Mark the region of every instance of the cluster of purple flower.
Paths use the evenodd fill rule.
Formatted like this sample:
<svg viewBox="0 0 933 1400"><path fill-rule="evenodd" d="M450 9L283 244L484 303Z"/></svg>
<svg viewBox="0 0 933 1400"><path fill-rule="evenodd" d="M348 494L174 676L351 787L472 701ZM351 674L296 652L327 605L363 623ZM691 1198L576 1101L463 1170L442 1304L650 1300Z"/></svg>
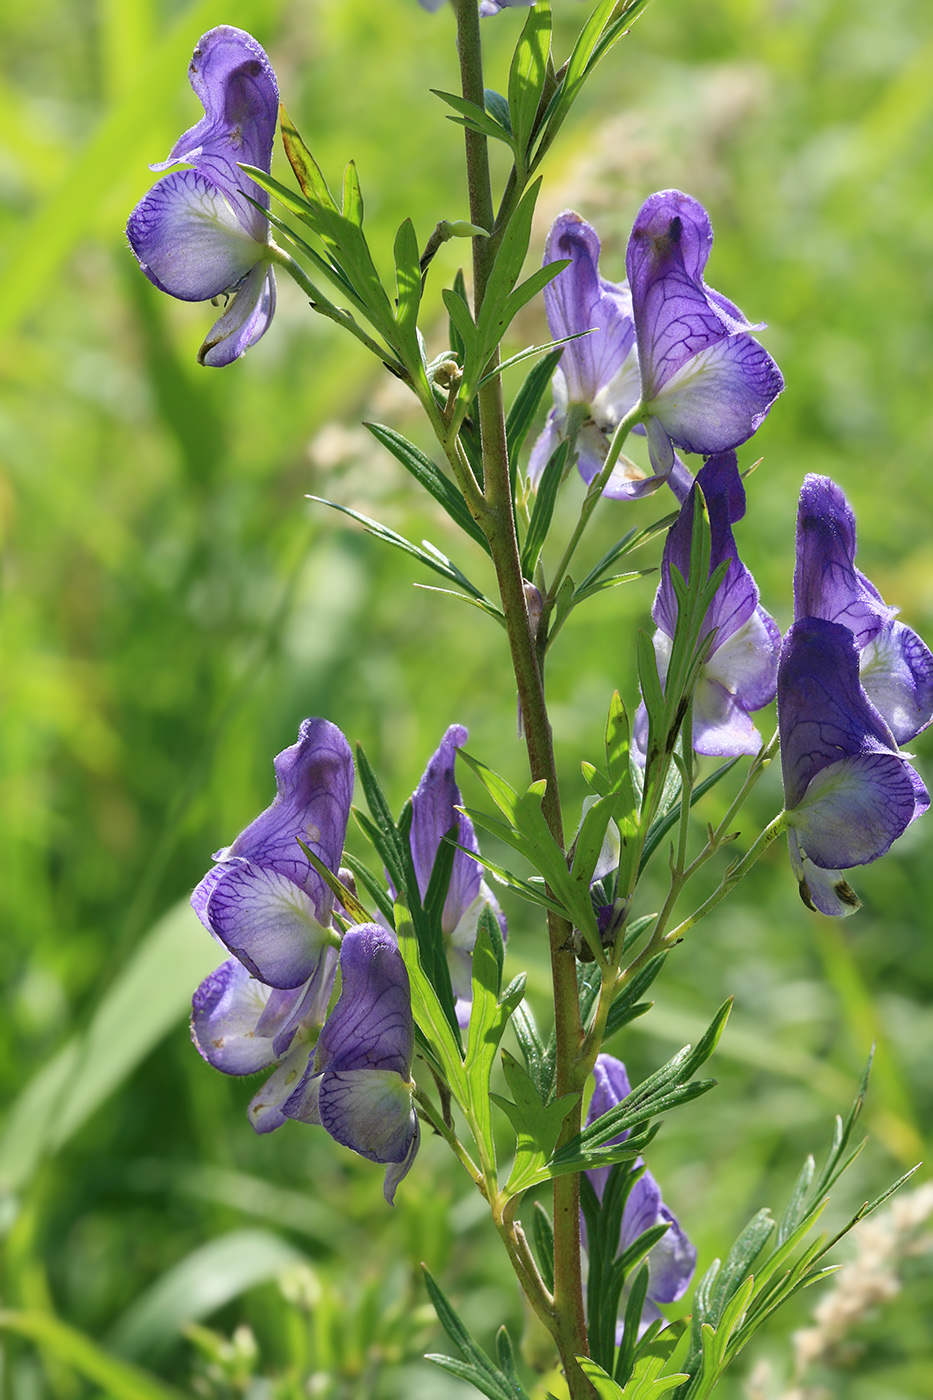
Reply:
<svg viewBox="0 0 933 1400"><path fill-rule="evenodd" d="M754 578L739 558L731 527L745 515L745 496L734 449L755 433L784 385L780 373L738 308L702 281L713 235L708 216L696 200L675 190L649 197L635 220L627 251L628 282L612 284L599 273L600 241L594 229L572 211L559 216L548 235L544 261L571 260L543 293L553 337L580 336L566 346L554 379L555 405L532 452L528 478L535 485L562 436L573 431L579 472L589 484L603 471L614 431L637 408L648 439L651 475L621 456L603 491L609 496L634 499L668 482L683 505L667 537L653 613L658 672L664 684L679 612L672 570L687 578L697 488L702 490L711 521L711 573L724 562L728 567L701 627L701 639L713 634L694 694L692 743L697 753L721 756L754 755L762 741L749 715L777 698L791 860L806 904L827 914L849 914L859 903L840 871L876 860L930 803L926 788L898 745L914 738L933 717L933 656L915 632L897 621L872 584L855 568L855 519L839 487L826 478L807 476L799 500L794 623L782 644L779 629L761 606ZM644 757L648 719L643 705L635 720L635 749ZM694 481L674 447L706 457Z"/></svg>
<svg viewBox="0 0 933 1400"><path fill-rule="evenodd" d="M191 903L205 927L233 956L207 977L193 998L192 1035L199 1052L215 1067L234 1076L274 1070L250 1103L248 1117L258 1133L273 1131L290 1118L323 1126L334 1139L373 1161L387 1164L385 1191L389 1201L416 1154L420 1135L411 1079L414 1032L408 976L392 930L377 924L357 924L341 936L334 920L334 897L301 848L304 844L330 872L338 872L350 808L354 771L350 747L338 727L323 719L307 719L300 726L298 741L275 758L277 794L271 806L213 858L217 862L195 889ZM469 1019L470 958L480 917L487 904L502 918L471 851L479 850L471 824L457 809L462 799L453 775L456 751L468 738L464 726L449 728L413 796L411 855L421 895L425 894L442 838L455 827L458 845L442 917L442 930L462 1020ZM340 996L328 1015L339 961Z"/></svg>

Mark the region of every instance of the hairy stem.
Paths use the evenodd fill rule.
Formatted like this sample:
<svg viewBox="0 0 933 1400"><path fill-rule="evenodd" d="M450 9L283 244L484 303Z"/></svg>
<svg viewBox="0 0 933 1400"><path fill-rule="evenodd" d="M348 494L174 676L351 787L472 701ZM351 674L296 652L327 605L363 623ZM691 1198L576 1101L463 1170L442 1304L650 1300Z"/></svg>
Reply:
<svg viewBox="0 0 933 1400"><path fill-rule="evenodd" d="M493 555L521 708L532 781L545 779L544 814L555 839L564 847L557 777L543 683L528 620L513 509L500 378L493 375L479 391L479 416L483 456L485 497L491 513L482 523ZM575 1176L559 1177L554 1186L555 1283L553 1307L548 1326L558 1346L573 1400L589 1400L596 1394L574 1359L588 1351L582 1297L579 1220L579 1186ZM565 919L548 914L557 1046L557 1095L577 1091L578 1059L582 1042L575 960L570 944L571 928ZM477 0L457 0L458 46L463 97L483 106L484 88ZM465 142L471 222L492 231L493 208L486 138L466 129ZM485 238L473 238L474 315L482 305L495 254L495 242ZM580 1101L563 1124L558 1146L580 1132ZM485 370L495 369L495 355ZM518 1274L527 1289L524 1270Z"/></svg>

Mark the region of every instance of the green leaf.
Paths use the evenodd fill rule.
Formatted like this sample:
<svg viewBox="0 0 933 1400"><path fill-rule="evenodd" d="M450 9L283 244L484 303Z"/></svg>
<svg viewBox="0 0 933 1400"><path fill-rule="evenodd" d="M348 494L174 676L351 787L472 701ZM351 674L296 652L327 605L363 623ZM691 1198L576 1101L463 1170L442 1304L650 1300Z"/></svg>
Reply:
<svg viewBox="0 0 933 1400"><path fill-rule="evenodd" d="M426 1286L439 1321L450 1339L460 1350L465 1359L463 1364L451 1358L429 1354L426 1359L470 1383L491 1400L529 1400L520 1386L494 1364L472 1337L426 1267L422 1265Z"/></svg>
<svg viewBox="0 0 933 1400"><path fill-rule="evenodd" d="M115 1400L182 1400L182 1393L127 1361L112 1355L84 1333L70 1326L48 1312L0 1310L0 1328L33 1341Z"/></svg>
<svg viewBox="0 0 933 1400"><path fill-rule="evenodd" d="M464 364L468 357L477 358L477 340L476 327L467 302L465 290L455 289L444 289L441 294L448 313L452 329L451 340L455 331L460 343L458 348Z"/></svg>
<svg viewBox="0 0 933 1400"><path fill-rule="evenodd" d="M467 1084L469 1120L478 1141L482 1142L487 1161L495 1162L495 1144L492 1128L490 1077L499 1045L512 1013L524 995L524 975L511 984L500 1003L498 996L501 967L494 950L488 924L481 923L473 952L472 975L472 1006L468 1030L464 1068Z"/></svg>
<svg viewBox="0 0 933 1400"><path fill-rule="evenodd" d="M363 424L374 438L392 454L414 478L439 503L454 522L490 555L490 546L481 528L473 519L459 490L424 452L392 428L376 423Z"/></svg>
<svg viewBox="0 0 933 1400"><path fill-rule="evenodd" d="M607 1038L649 1008L650 1004L639 1005L640 999L654 981L666 961L667 954L662 952L653 957L612 1003L607 1019L605 1037Z"/></svg>
<svg viewBox="0 0 933 1400"><path fill-rule="evenodd" d="M528 250L535 206L541 183L540 178L530 185L509 219L491 271L477 325L480 363L475 368L480 372L498 344L518 306L509 315L508 302L520 274ZM565 260L555 271L553 276L567 264ZM469 393L464 389L465 396L473 398L472 386Z"/></svg>
<svg viewBox="0 0 933 1400"><path fill-rule="evenodd" d="M345 168L343 202L343 217L361 229L363 220L363 199L358 174L355 163L351 160Z"/></svg>
<svg viewBox="0 0 933 1400"><path fill-rule="evenodd" d="M512 1018L512 1029L523 1055L527 1071L541 1099L546 1102L550 1093L550 1075L546 1061L546 1052L531 1010L526 1000L516 1008Z"/></svg>
<svg viewBox="0 0 933 1400"><path fill-rule="evenodd" d="M566 912L562 906L547 896L543 887L524 880L486 857L463 846L457 846L488 870L502 883L533 904L564 916ZM475 816L469 810L464 808L465 814ZM495 823L496 827L501 829L501 823Z"/></svg>
<svg viewBox="0 0 933 1400"><path fill-rule="evenodd" d="M644 1124L661 1113L691 1100L714 1086L715 1080L689 1082L696 1071L712 1054L725 1026L732 1004L730 998L719 1010L705 1033L695 1047L686 1046L664 1066L639 1084L622 1102L598 1118L561 1149L558 1157L578 1156L607 1143L622 1131Z"/></svg>
<svg viewBox="0 0 933 1400"><path fill-rule="evenodd" d="M350 852L345 850L342 856L343 863L349 868L357 880L363 887L386 921L391 927L394 916L394 904L384 882L376 878L365 864Z"/></svg>
<svg viewBox="0 0 933 1400"><path fill-rule="evenodd" d="M485 88L484 93L484 103L487 113L512 135L512 122L510 109L508 101L503 95L493 89Z"/></svg>
<svg viewBox="0 0 933 1400"><path fill-rule="evenodd" d="M186 899L171 909L152 928L101 999L86 1032L73 1038L29 1081L10 1108L0 1146L0 1183L13 1192L27 1186L44 1157L59 1150L103 1103L128 1079L141 1061L189 1013L192 991L225 955L209 937Z"/></svg>
<svg viewBox="0 0 933 1400"><path fill-rule="evenodd" d="M621 11L617 11L617 0L604 0L593 12L578 37L564 70L564 76L548 107L541 125L541 135L535 155L534 166L538 163L555 138L587 79L598 61L627 30L647 3L647 0L632 0Z"/></svg>
<svg viewBox="0 0 933 1400"><path fill-rule="evenodd" d="M640 629L637 635L636 650L639 682L649 721L649 731L651 736L657 736L664 731L665 699L659 676L653 640L646 631ZM651 739L649 737L648 760L651 761Z"/></svg>
<svg viewBox="0 0 933 1400"><path fill-rule="evenodd" d="M569 451L569 441L565 439L556 448L545 467L536 492L533 509L521 555L522 576L527 579L533 579L536 565L549 530L558 493L563 478Z"/></svg>
<svg viewBox="0 0 933 1400"><path fill-rule="evenodd" d="M507 415L506 428L509 458L513 481L519 455L563 352L562 348L551 351L532 369L515 397Z"/></svg>
<svg viewBox="0 0 933 1400"><path fill-rule="evenodd" d="M540 1201L536 1201L533 1208L532 1223L532 1237L538 1264L546 1288L553 1294L554 1282L554 1234L552 1221L546 1209Z"/></svg>
<svg viewBox="0 0 933 1400"><path fill-rule="evenodd" d="M547 76L551 31L551 14L547 4L536 4L530 11L514 53L509 75L508 101L515 152L520 169L526 167L530 138Z"/></svg>
<svg viewBox="0 0 933 1400"><path fill-rule="evenodd" d="M477 601L492 607L482 593L452 561L434 546L419 547L388 527L350 508L317 496L309 495L307 499L323 504L359 522L369 534L413 557L428 568L454 583Z"/></svg>
<svg viewBox="0 0 933 1400"><path fill-rule="evenodd" d="M640 870L643 870L657 848L680 818L681 809L676 800L667 811L653 822L643 847L640 862ZM692 789L690 797L690 805L691 809L700 799L726 776L738 762L738 758L732 758L722 765L712 774ZM666 805L662 799L661 807ZM677 787L681 786L678 780Z"/></svg>
<svg viewBox="0 0 933 1400"><path fill-rule="evenodd" d="M678 512L673 512L649 526L640 530L632 528L606 553L577 587L576 594L582 597L588 595L600 579L618 559L630 553L668 529L678 519Z"/></svg>
<svg viewBox="0 0 933 1400"><path fill-rule="evenodd" d="M516 1135L516 1155L505 1190L508 1196L517 1195L534 1182L547 1178L541 1174L557 1140L563 1121L579 1098L579 1094L568 1094L546 1105L528 1073L508 1051L502 1051L502 1060L506 1081L514 1102L494 1094L491 1098L508 1116Z"/></svg>
<svg viewBox="0 0 933 1400"><path fill-rule="evenodd" d="M397 233L394 246L397 298L396 319L400 334L408 350L410 357L421 357L417 334L417 320L421 302L422 282L420 263L420 253L414 228L410 219L406 219L401 225Z"/></svg>
<svg viewBox="0 0 933 1400"><path fill-rule="evenodd" d="M280 108L280 128L284 148L300 188L308 200L330 209L332 213L337 213L337 206L320 169L291 120L283 104Z"/></svg>
<svg viewBox="0 0 933 1400"><path fill-rule="evenodd" d="M352 892L316 855L299 837L298 843L317 873L346 910L352 920L359 924L371 922L371 917L369 913Z"/></svg>
<svg viewBox="0 0 933 1400"><path fill-rule="evenodd" d="M357 770L372 819L372 823L379 838L376 848L386 867L391 881L397 890L405 890L408 883L410 853L407 843L397 828L387 801L377 777L361 744L356 745Z"/></svg>
<svg viewBox="0 0 933 1400"><path fill-rule="evenodd" d="M443 1072L450 1090L461 1105L469 1104L468 1087L459 1045L455 1033L433 986L426 974L422 963L418 940L408 906L403 899L397 899L395 907L395 925L401 953L409 976L414 1017L434 1058Z"/></svg>
<svg viewBox="0 0 933 1400"><path fill-rule="evenodd" d="M435 89L429 89L432 93L454 109L458 116L447 118L490 138L500 140L512 147L512 133L484 108L473 102L458 95Z"/></svg>
<svg viewBox="0 0 933 1400"><path fill-rule="evenodd" d="M618 798L615 792L595 800L587 799L591 804L584 813L580 827L574 841L571 876L578 884L589 889L608 829L618 805Z"/></svg>
<svg viewBox="0 0 933 1400"><path fill-rule="evenodd" d="M544 354L591 333L587 331L577 333L539 345L531 345L501 361L481 378L478 386L481 387L507 370L533 357Z"/></svg>

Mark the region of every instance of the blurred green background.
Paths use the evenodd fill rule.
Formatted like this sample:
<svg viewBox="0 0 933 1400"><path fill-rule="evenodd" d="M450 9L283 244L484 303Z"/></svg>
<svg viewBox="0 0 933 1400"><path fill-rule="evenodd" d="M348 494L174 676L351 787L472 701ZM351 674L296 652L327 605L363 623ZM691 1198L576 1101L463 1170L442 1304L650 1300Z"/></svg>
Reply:
<svg viewBox="0 0 933 1400"><path fill-rule="evenodd" d="M202 1396L454 1399L472 1392L416 1360L423 1350L445 1350L418 1274L426 1260L486 1345L503 1319L532 1361L543 1351L524 1321L506 1261L463 1177L430 1140L389 1212L378 1170L298 1124L259 1140L243 1116L252 1088L210 1071L187 1041L186 1002L215 952L182 903L210 859L272 796L271 760L307 714L327 715L366 749L399 806L450 721L469 725L471 749L517 784L525 772L501 633L481 614L418 588L419 567L303 497L320 494L431 540L491 587L480 551L451 537L445 520L358 425L369 417L420 435L401 389L282 283L274 328L249 357L222 373L195 364L212 308L169 301L142 278L124 242L124 218L152 180L147 169L198 116L185 68L197 36L220 21L250 28L270 53L286 103L333 185L351 156L359 166L375 254L387 270L394 229L410 213L422 243L438 218L466 217L459 131L427 89L457 85L451 14L426 15L412 0L35 0L3 9L0 92L0 524L3 540L0 900L5 941L0 1169L4 1307L53 1312L100 1343ZM740 464L762 458L739 543L779 624L788 625L796 495L806 470L833 474L859 512L860 564L913 627L933 637L933 23L924 0L657 0L600 69L547 163L533 258L555 213L574 206L601 230L604 274L621 278L628 227L643 198L657 187L685 187L708 205L717 235L708 280L761 321L788 388ZM933 869L928 816L877 866L855 874L865 909L841 926L803 910L782 848L670 960L652 1013L611 1044L639 1079L700 1030L724 995L736 994L736 1015L713 1063L720 1089L664 1124L650 1164L707 1265L760 1205L783 1206L804 1153L824 1150L833 1113L846 1108L873 1040L879 1049L866 1120L872 1139L830 1208L836 1222L924 1155L931 1115ZM612 688L633 700L632 628L648 623L652 580L596 598L565 627L548 675L568 826L580 807L580 758L596 760ZM933 1395L933 1276L918 1253L901 1297L854 1328L844 1365L814 1375L831 1396L884 1400ZM113 1377L89 1384L50 1347L7 1337L0 1386L14 1400L120 1393ZM512 971L529 965L532 1002L546 1021L547 973L543 932L507 895ZM738 1398L753 1363L773 1365L773 1397L789 1373L789 1332L806 1320L809 1294L741 1365L721 1394ZM656 519L671 503L658 497L635 506L606 503L585 548L592 562L629 524ZM430 355L443 348L440 290L467 249L447 244L430 277L424 322ZM523 13L488 21L488 85L502 88ZM573 0L556 0L556 53L566 55L586 11ZM769 819L780 803L778 774L768 774L742 827ZM540 303L513 326L515 348L547 335ZM698 817L716 820L728 797L718 788ZM916 742L920 770L933 780L930 739Z"/></svg>

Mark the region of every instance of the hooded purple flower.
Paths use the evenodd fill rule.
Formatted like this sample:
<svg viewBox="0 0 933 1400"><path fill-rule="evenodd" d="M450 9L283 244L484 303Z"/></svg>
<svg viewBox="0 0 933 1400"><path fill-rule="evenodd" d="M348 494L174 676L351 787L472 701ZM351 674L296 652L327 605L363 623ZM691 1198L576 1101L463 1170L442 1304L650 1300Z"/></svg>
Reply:
<svg viewBox="0 0 933 1400"><path fill-rule="evenodd" d="M305 719L300 726L298 742L275 757L277 794L271 806L248 826L230 846L214 854L217 863L193 892L191 903L202 922L254 976L270 987L285 990L302 988L314 974L326 948L338 940L330 926L333 897L298 845L300 838L331 871L339 869L353 786L353 763L349 745L340 730L326 719Z"/></svg>
<svg viewBox="0 0 933 1400"><path fill-rule="evenodd" d="M615 284L599 275L600 240L594 228L571 210L560 215L549 232L544 251L544 264L567 258L571 261L543 291L551 337L581 336L566 345L553 379L555 406L533 448L528 469L529 482L536 485L554 451L565 436L570 409L584 410L585 417L575 437L579 472L588 484L599 474L605 463L610 439L622 418L639 400L639 381L631 294L626 283ZM656 488L659 479L647 478L631 463L621 458L602 494L615 498L634 498Z"/></svg>
<svg viewBox="0 0 933 1400"><path fill-rule="evenodd" d="M749 713L769 704L775 695L780 634L776 624L758 603L759 593L752 575L739 558L731 526L745 514L745 494L734 452L728 451L711 458L700 472L675 524L668 533L663 554L660 583L651 613L658 627L654 643L662 685L666 678L679 609L670 572L675 566L685 580L689 576L694 509L697 485L702 489L709 514L711 537L710 574L726 559L729 565L700 629L700 639L717 629L711 652L701 667L694 697L693 747L698 753L718 756L755 754L762 745ZM647 740L647 714L643 704L636 717L635 734L637 749L644 756Z"/></svg>
<svg viewBox="0 0 933 1400"><path fill-rule="evenodd" d="M283 1108L287 1116L324 1127L334 1139L372 1161L387 1164L384 1186L386 1200L392 1205L396 1187L410 1169L420 1141L420 1129L412 1098L414 1087L411 1076L414 1047L414 1030L408 974L392 933L376 925L360 925L347 931L340 950L341 994L318 1039L314 1061Z"/></svg>
<svg viewBox="0 0 933 1400"><path fill-rule="evenodd" d="M750 333L763 327L751 325L735 305L705 285L703 275L712 244L712 225L702 204L680 191L668 190L656 193L646 201L635 220L627 251L627 271L632 298L641 380L641 402L649 415L646 422L652 464L659 475L669 474L674 461L673 443L690 452L714 455L742 444L757 430L784 384L776 363Z"/></svg>
<svg viewBox="0 0 933 1400"><path fill-rule="evenodd" d="M664 1317L656 1304L675 1302L683 1296L694 1274L697 1253L674 1215L663 1202L660 1189L650 1172L646 1170L630 1191L623 1214L617 1255L621 1254L651 1227L666 1223L669 1229L647 1254L649 1284L639 1328L639 1335L653 1322ZM632 1091L624 1064L610 1055L599 1054L594 1065L595 1087L587 1115L587 1126L624 1100ZM599 1199L602 1200L611 1167L589 1169L587 1174ZM621 1341L622 1322L617 1325L617 1343ZM625 1131L612 1141L623 1141L629 1134ZM637 1158L634 1166L642 1165L642 1159Z"/></svg>
<svg viewBox="0 0 933 1400"><path fill-rule="evenodd" d="M286 1123L282 1105L294 1093L306 1069L318 1031L324 1023L336 973L337 950L328 946L323 952L310 979L301 987L289 990L276 990L253 978L242 963L233 957L208 976L197 989L192 1002L191 1035L197 1049L212 1066L230 1075L248 1075L277 1066L250 1103L247 1116L257 1133L270 1132Z"/></svg>
<svg viewBox="0 0 933 1400"><path fill-rule="evenodd" d="M878 859L915 818L928 808L930 798L919 776L899 750L891 730L860 684L858 647L852 630L840 623L807 616L793 624L784 641L778 675L778 713L790 858L806 905L832 916L852 913L860 903L840 872Z"/></svg>
<svg viewBox="0 0 933 1400"><path fill-rule="evenodd" d="M933 713L933 654L911 628L895 620L897 609L886 606L877 589L855 566L856 530L854 514L840 488L829 478L808 474L804 480L798 507L795 581L795 618L815 617L841 624L852 632L859 654L860 682L868 697L883 716L898 744L908 743L930 724Z"/></svg>
<svg viewBox="0 0 933 1400"><path fill-rule="evenodd" d="M455 779L456 750L466 743L469 733L463 725L450 725L428 765L412 798L411 852L420 895L424 898L442 839L453 827L457 827L455 839L460 846L478 852L479 848L471 820L457 810L463 800ZM482 912L489 906L497 918L505 938L505 920L491 891L482 878L482 866L463 850L456 850L450 882L442 914L442 929L460 1025L468 1025L472 992L472 953Z"/></svg>
<svg viewBox="0 0 933 1400"><path fill-rule="evenodd" d="M270 263L270 228L266 215L247 200L246 194L268 210L270 196L238 169L239 162L269 171L278 104L277 80L265 52L250 34L224 24L207 32L199 41L188 68L192 88L204 107L204 118L179 138L166 160L150 167L158 172L183 162L193 167L166 175L142 199L128 219L127 236L144 273L157 287L180 300L197 301L233 296L198 353L201 364L224 367L240 356L265 334L275 310L275 279Z"/></svg>

